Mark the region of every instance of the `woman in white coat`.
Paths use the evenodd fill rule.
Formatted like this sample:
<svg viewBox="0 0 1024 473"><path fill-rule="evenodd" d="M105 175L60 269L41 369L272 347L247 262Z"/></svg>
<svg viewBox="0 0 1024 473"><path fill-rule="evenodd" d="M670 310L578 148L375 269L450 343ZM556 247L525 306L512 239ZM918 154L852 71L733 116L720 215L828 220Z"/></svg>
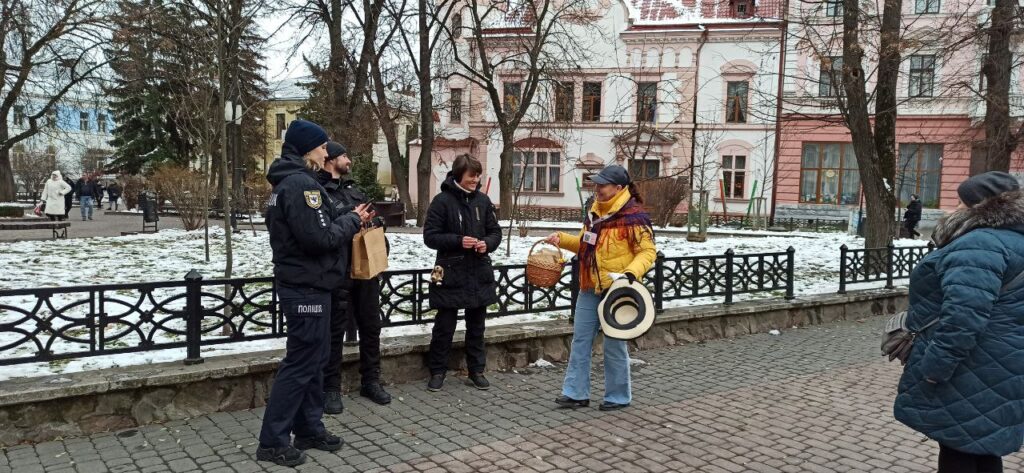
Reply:
<svg viewBox="0 0 1024 473"><path fill-rule="evenodd" d="M72 191L71 186L64 181L59 171L54 171L51 175L50 179L46 181L41 198L45 204L45 208L44 212L50 220L64 220L65 216L65 195Z"/></svg>

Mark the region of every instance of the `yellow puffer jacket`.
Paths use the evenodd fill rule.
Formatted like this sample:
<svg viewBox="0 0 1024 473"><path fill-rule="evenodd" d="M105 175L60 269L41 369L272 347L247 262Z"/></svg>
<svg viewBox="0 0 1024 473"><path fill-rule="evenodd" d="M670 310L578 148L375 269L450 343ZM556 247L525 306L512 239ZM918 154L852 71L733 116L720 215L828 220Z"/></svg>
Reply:
<svg viewBox="0 0 1024 473"><path fill-rule="evenodd" d="M628 239L622 237L614 232L603 232L598 236L596 256L600 283L599 288L580 287L584 290L592 289L599 294L602 288L610 287L613 281L609 273L630 273L640 279L647 273L656 260L657 252L651 233L638 225L633 231L638 244L636 248L632 248ZM608 202L595 202L590 211L600 217L608 215L621 209L630 199L629 189L624 189ZM589 229L585 228L575 235L559 231L559 247L575 253L579 252L582 234ZM580 268L584 271L594 269L590 268Z"/></svg>

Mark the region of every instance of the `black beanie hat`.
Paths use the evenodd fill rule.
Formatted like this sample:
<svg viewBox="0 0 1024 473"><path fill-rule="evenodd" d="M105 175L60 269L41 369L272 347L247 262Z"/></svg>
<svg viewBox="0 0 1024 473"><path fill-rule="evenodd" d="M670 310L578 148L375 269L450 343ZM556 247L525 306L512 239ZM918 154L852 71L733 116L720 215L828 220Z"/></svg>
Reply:
<svg viewBox="0 0 1024 473"><path fill-rule="evenodd" d="M285 135L285 143L289 144L297 151L300 156L305 155L314 149L326 143L329 139L325 130L318 125L312 122L304 120L293 120L289 126Z"/></svg>
<svg viewBox="0 0 1024 473"><path fill-rule="evenodd" d="M991 171L971 177L965 181L959 186L957 191L961 201L970 208L987 199L1006 192L1014 191L1020 189L1020 185L1015 177L1005 172L997 171Z"/></svg>
<svg viewBox="0 0 1024 473"><path fill-rule="evenodd" d="M334 141L327 141L327 152L328 154L326 160L332 160L342 155L347 153L346 148L341 144Z"/></svg>

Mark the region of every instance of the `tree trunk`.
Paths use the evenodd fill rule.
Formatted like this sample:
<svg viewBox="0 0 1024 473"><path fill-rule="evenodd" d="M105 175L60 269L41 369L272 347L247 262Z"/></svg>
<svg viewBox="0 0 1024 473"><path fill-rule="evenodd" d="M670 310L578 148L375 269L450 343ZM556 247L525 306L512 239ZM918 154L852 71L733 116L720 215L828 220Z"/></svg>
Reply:
<svg viewBox="0 0 1024 473"><path fill-rule="evenodd" d="M429 13L427 0L418 0L419 70L420 106L421 147L417 168L418 193L417 200L417 226L423 226L430 197L430 177L432 161L432 151L434 139L431 69L430 30L427 23Z"/></svg>
<svg viewBox="0 0 1024 473"><path fill-rule="evenodd" d="M499 219L511 220L513 217L513 205L514 201L513 197L514 185L512 181L513 175L513 168L512 168L514 148L514 137L512 133L508 133L502 132L502 150L500 156L499 178L498 181L500 186L499 205Z"/></svg>
<svg viewBox="0 0 1024 473"><path fill-rule="evenodd" d="M10 153L10 149L0 149L0 202L14 202L16 199L16 190Z"/></svg>
<svg viewBox="0 0 1024 473"><path fill-rule="evenodd" d="M1010 49L1010 37L1013 32L1017 2L1013 0L996 0L991 16L991 24L987 31L989 39L988 54L982 71L986 79L987 88L985 93L986 111L984 121L987 150L985 158L984 171L1009 171L1011 155L1016 146L1016 140L1010 129L1011 124L1009 105L1009 95L1011 83L1012 53Z"/></svg>

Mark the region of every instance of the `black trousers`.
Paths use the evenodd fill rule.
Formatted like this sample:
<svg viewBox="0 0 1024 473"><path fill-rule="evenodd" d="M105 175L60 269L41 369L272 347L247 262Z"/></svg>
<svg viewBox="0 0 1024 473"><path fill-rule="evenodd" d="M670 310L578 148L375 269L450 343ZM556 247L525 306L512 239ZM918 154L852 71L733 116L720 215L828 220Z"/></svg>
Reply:
<svg viewBox="0 0 1024 473"><path fill-rule="evenodd" d="M436 314L428 356L428 365L431 375L447 373L453 338L457 323L457 309L439 309ZM486 306L475 308L465 309L466 332L465 337L465 347L467 367L470 373L481 373L485 370L486 358L484 341Z"/></svg>
<svg viewBox="0 0 1024 473"><path fill-rule="evenodd" d="M380 342L381 322L379 310L379 279L375 278L368 280L352 280L352 287L347 293L343 309L332 312L331 325L331 354L324 372L324 385L325 391L341 392L341 366L344 332L350 321L354 321L359 334L360 362L359 368L362 384L380 383Z"/></svg>
<svg viewBox="0 0 1024 473"><path fill-rule="evenodd" d="M278 448L290 445L292 432L298 437L317 437L326 432L322 419L324 401L322 379L323 368L329 349L327 337L331 299L329 293L310 288L290 288L278 285L279 305L287 325L286 355L280 364L271 388L259 438L260 446Z"/></svg>
<svg viewBox="0 0 1024 473"><path fill-rule="evenodd" d="M1003 473L1002 461L1002 457L987 455L979 455L962 452L945 446L940 444L939 458L938 463L938 473Z"/></svg>

